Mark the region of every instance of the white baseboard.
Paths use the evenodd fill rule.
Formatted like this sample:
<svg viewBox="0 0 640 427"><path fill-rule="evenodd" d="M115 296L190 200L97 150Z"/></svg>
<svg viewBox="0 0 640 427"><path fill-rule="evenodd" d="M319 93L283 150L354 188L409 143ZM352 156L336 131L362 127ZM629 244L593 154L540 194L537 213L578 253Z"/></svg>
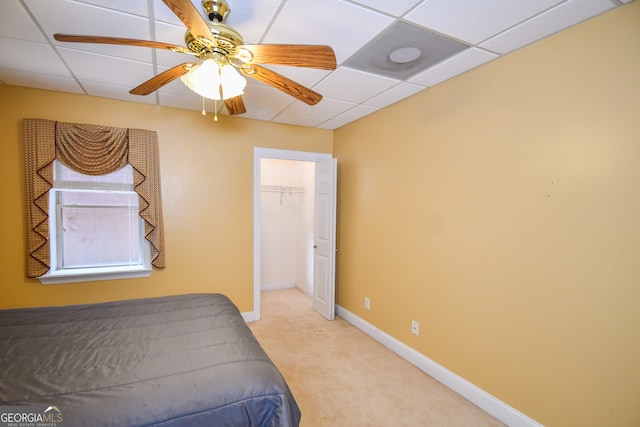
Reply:
<svg viewBox="0 0 640 427"><path fill-rule="evenodd" d="M248 323L252 322L256 320L255 312L253 311L249 312L242 312L241 314L244 320Z"/></svg>
<svg viewBox="0 0 640 427"><path fill-rule="evenodd" d="M443 367L427 357L338 305L336 305L336 314L377 341L455 392L471 402L510 427L542 427L542 425L459 376Z"/></svg>
<svg viewBox="0 0 640 427"><path fill-rule="evenodd" d="M298 283L296 284L296 288L310 297L313 297L313 290L311 287L302 285Z"/></svg>
<svg viewBox="0 0 640 427"><path fill-rule="evenodd" d="M295 283L291 282L288 282L284 283L275 283L261 284L260 288L262 292L263 291L268 291L284 289L293 288L296 286Z"/></svg>

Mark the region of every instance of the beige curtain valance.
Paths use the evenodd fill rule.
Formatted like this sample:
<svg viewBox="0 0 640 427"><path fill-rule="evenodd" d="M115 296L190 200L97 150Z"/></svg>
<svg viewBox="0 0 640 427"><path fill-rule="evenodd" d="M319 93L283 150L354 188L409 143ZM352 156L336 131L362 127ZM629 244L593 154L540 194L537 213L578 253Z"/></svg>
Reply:
<svg viewBox="0 0 640 427"><path fill-rule="evenodd" d="M67 123L41 119L25 119L23 125L25 152L27 207L27 277L38 277L50 270L50 251L48 213L49 205L49 191L53 185L53 162L57 159L73 170L86 175L102 175L111 173L131 163L134 173L134 188L139 198L139 215L144 221L146 238L152 246L152 266L160 269L165 267L164 241L157 134L153 131L110 127L95 125Z"/></svg>

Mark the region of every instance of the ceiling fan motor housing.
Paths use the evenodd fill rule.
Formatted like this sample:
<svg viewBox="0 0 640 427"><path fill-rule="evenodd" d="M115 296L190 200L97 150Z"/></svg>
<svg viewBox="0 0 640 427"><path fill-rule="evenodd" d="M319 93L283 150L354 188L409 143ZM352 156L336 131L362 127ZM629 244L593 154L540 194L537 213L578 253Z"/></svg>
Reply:
<svg viewBox="0 0 640 427"><path fill-rule="evenodd" d="M237 46L244 44L243 38L234 28L218 22L210 22L208 25L214 37L213 41L194 36L187 30L185 37L185 43L187 47L199 57L205 57L213 53L232 56L235 52Z"/></svg>
<svg viewBox="0 0 640 427"><path fill-rule="evenodd" d="M209 19L212 21L222 22L230 10L228 5L225 0L202 0L202 5L205 10L207 14Z"/></svg>
<svg viewBox="0 0 640 427"><path fill-rule="evenodd" d="M226 17L230 10L226 1L222 0L203 0L202 5L210 20L207 24L215 40L209 40L193 36L188 29L185 35L185 43L188 49L195 53L199 58L204 59L213 55L217 56L228 57L233 56L236 52L236 47L245 43L238 31L231 27L221 22Z"/></svg>

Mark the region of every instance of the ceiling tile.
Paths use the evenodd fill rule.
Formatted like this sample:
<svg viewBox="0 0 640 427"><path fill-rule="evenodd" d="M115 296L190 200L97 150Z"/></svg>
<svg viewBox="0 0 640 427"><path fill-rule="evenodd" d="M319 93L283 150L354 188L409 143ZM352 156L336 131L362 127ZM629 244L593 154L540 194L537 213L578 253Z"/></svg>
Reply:
<svg viewBox="0 0 640 427"><path fill-rule="evenodd" d="M331 71L308 68L287 66L265 65L265 67L277 72L294 81L303 85L311 88L331 73ZM258 82L258 80L250 79L248 80Z"/></svg>
<svg viewBox="0 0 640 427"><path fill-rule="evenodd" d="M161 22L170 23L177 26L185 26L181 21L171 10L165 3L159 0L153 0L153 11L154 19ZM203 13L202 11L201 0L190 0L196 10L202 15Z"/></svg>
<svg viewBox="0 0 640 427"><path fill-rule="evenodd" d="M167 92L159 92L160 105L196 111L202 111L202 98L195 95L193 96L182 96ZM214 105L213 101L205 102L205 111L210 112L214 112Z"/></svg>
<svg viewBox="0 0 640 427"><path fill-rule="evenodd" d="M0 64L0 68L11 69L22 71L30 71L43 74L66 77L72 77L67 68L58 55L52 50L48 44L39 43L28 41L0 37Z"/></svg>
<svg viewBox="0 0 640 427"><path fill-rule="evenodd" d="M361 103L383 92L399 83L400 81L351 69L345 67L341 67L330 75L324 80L314 87L314 90L322 94L327 98L356 103Z"/></svg>
<svg viewBox="0 0 640 427"><path fill-rule="evenodd" d="M126 92L154 76L153 68L150 64L122 59L101 55L69 49L59 49L64 59L73 70L75 77L82 81L110 84L127 88Z"/></svg>
<svg viewBox="0 0 640 427"><path fill-rule="evenodd" d="M271 120L274 122L289 124L301 126L312 127L316 127L327 119L315 117L300 115L285 113L281 113Z"/></svg>
<svg viewBox="0 0 640 427"><path fill-rule="evenodd" d="M89 5L98 6L107 9L128 13L145 17L149 16L148 6L147 2L142 1L120 0L77 0L78 3L85 3Z"/></svg>
<svg viewBox="0 0 640 427"><path fill-rule="evenodd" d="M392 18L356 5L336 0L317 1L313 0L288 0L264 39L264 43L328 44L334 49L338 63L342 62L380 32L393 22Z"/></svg>
<svg viewBox="0 0 640 427"><path fill-rule="evenodd" d="M150 40L149 20L145 18L82 3L57 0L40 1L36 0L27 0L31 12L38 20L48 38L57 46L136 60L151 62L151 48L85 43L58 42L53 39L53 33L106 36L113 36L146 40ZM113 22L119 22L115 28ZM76 19L68 19L69 15Z"/></svg>
<svg viewBox="0 0 640 427"><path fill-rule="evenodd" d="M182 24L178 25L169 24L156 21L155 28L155 40L180 46L185 46L185 42L184 38L185 32L185 28ZM170 68L181 63L191 62L195 62L199 61L196 57L188 54L184 54L161 49L155 49L155 54L158 66ZM143 48L150 52L154 51L148 48Z"/></svg>
<svg viewBox="0 0 640 427"><path fill-rule="evenodd" d="M46 42L46 38L42 34L39 28L33 22L19 2L15 1L0 1L0 36L4 36L12 38L38 42Z"/></svg>
<svg viewBox="0 0 640 427"><path fill-rule="evenodd" d="M336 119L332 119L325 122L324 122L317 126L319 128L330 130L334 130L347 124L349 123L345 121L334 120Z"/></svg>
<svg viewBox="0 0 640 427"><path fill-rule="evenodd" d="M41 25L48 37L52 37L53 33L59 33L93 35L126 37L146 40L150 39L148 18L137 16L82 3L58 0L24 0L31 12ZM117 27L113 26L114 21L118 23ZM72 15L75 19L67 19Z"/></svg>
<svg viewBox="0 0 640 427"><path fill-rule="evenodd" d="M158 72L164 71L164 69L168 69L180 64L189 63L196 63L199 61L196 57L189 55L173 52L166 50L156 50L155 52L156 62L158 66ZM151 53L151 48L147 50ZM140 58L141 61L145 58Z"/></svg>
<svg viewBox="0 0 640 427"><path fill-rule="evenodd" d="M18 86L23 86L49 90L72 93L85 94L74 78L67 77L60 77L46 74L4 69L0 68L0 80L7 84Z"/></svg>
<svg viewBox="0 0 640 427"><path fill-rule="evenodd" d="M185 35L186 31L184 25L181 24L177 25L165 23L163 22L155 21L155 40L161 42L169 43L181 46L185 46ZM166 51L170 54L172 52Z"/></svg>
<svg viewBox="0 0 640 427"><path fill-rule="evenodd" d="M311 106L303 102L297 101L282 111L286 113L318 117L329 119L355 106L356 104L337 100L324 98L321 102L315 105Z"/></svg>
<svg viewBox="0 0 640 427"><path fill-rule="evenodd" d="M280 111L286 108L294 102L294 98L284 93L279 90L269 86L264 86L255 84L245 89L245 94L242 96L246 106L258 107L269 110Z"/></svg>
<svg viewBox="0 0 640 427"><path fill-rule="evenodd" d="M471 48L417 75L409 80L409 82L429 87L467 71L492 60L498 56L477 48Z"/></svg>
<svg viewBox="0 0 640 427"><path fill-rule="evenodd" d="M405 19L436 31L473 44L481 42L565 0L430 0L421 4L408 14Z"/></svg>
<svg viewBox="0 0 640 427"><path fill-rule="evenodd" d="M373 8L382 12L390 14L394 16L398 17L404 14L421 0L397 0L393 1L385 0L353 0L354 2Z"/></svg>
<svg viewBox="0 0 640 427"><path fill-rule="evenodd" d="M363 105L373 106L379 108L383 108L424 90L427 87L415 84L403 82L380 94L364 102Z"/></svg>
<svg viewBox="0 0 640 427"><path fill-rule="evenodd" d="M224 23L234 28L239 31L243 38L245 43L250 44L254 44L261 43L266 31L270 24L271 20L270 18L276 14L283 0L254 0L250 1L228 0L230 11ZM297 42L289 40L290 43Z"/></svg>
<svg viewBox="0 0 640 427"><path fill-rule="evenodd" d="M145 96L134 95L129 93L130 87L126 86L114 85L107 84L89 81L82 81L82 84L87 93L92 96L105 97L141 103L156 104L156 92Z"/></svg>
<svg viewBox="0 0 640 427"><path fill-rule="evenodd" d="M201 97L192 91L182 82L180 78L178 78L173 81L161 87L158 91L162 94L168 94L176 96L189 97L195 98L201 105ZM162 72L167 71L163 68L159 67L158 73Z"/></svg>
<svg viewBox="0 0 640 427"><path fill-rule="evenodd" d="M270 121L280 112L276 110L271 110L258 107L254 107L247 110L247 112L240 117L242 117L251 119L260 120Z"/></svg>
<svg viewBox="0 0 640 427"><path fill-rule="evenodd" d="M71 50L88 54L94 54L102 56L107 56L116 59L148 63L150 66L153 62L153 50L145 47L136 47L120 45L94 45L82 43L64 42L56 42L59 43L58 52L71 51ZM185 58L189 61L189 56ZM111 71L115 72L118 70L113 70Z"/></svg>
<svg viewBox="0 0 640 427"><path fill-rule="evenodd" d="M615 6L608 0L571 0L545 12L479 45L495 52L507 53L512 51L559 31L571 25L573 25L606 11Z"/></svg>
<svg viewBox="0 0 640 427"><path fill-rule="evenodd" d="M378 108L370 106L364 105L357 105L351 109L333 118L334 120L347 122L351 122L359 119L375 112L379 110Z"/></svg>

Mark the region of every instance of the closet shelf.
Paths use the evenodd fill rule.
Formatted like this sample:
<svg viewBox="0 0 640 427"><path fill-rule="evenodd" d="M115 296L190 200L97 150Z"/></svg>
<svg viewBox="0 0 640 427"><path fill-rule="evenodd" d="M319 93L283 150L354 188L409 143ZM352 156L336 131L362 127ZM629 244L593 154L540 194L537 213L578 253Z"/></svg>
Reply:
<svg viewBox="0 0 640 427"><path fill-rule="evenodd" d="M304 187L299 187L285 186L279 185L281 186L272 186L262 185L261 187L261 191L264 192L290 193L304 193L305 191Z"/></svg>

